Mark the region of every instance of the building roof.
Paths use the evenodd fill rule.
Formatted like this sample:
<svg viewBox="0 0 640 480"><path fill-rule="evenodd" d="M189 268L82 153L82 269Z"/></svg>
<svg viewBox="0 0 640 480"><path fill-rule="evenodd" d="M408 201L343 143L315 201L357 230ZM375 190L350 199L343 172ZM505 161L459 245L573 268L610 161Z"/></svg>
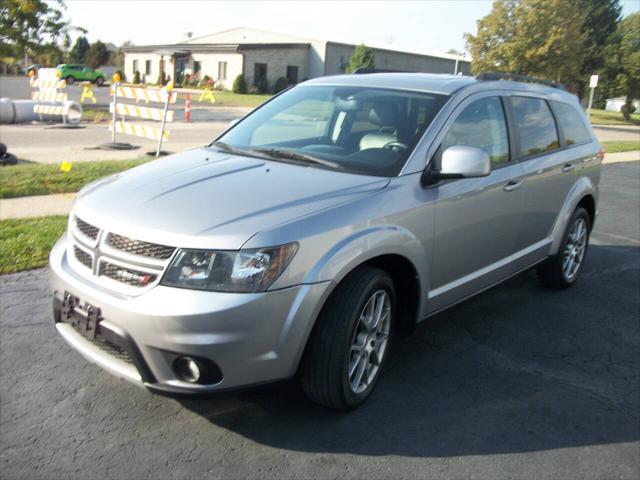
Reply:
<svg viewBox="0 0 640 480"><path fill-rule="evenodd" d="M268 45L275 47L295 47L308 46L314 43L324 43L352 47L356 44L326 40L322 40L306 37L269 31L255 28L236 27L225 30L185 40L182 42L170 45L153 45L126 47L122 50L130 53L163 50L218 51L224 48L237 50L239 48L258 48ZM375 45L367 45L372 49L381 51L416 55L453 60L464 62L471 62L470 58L450 54L425 52L417 49L395 48L390 45L379 46Z"/></svg>

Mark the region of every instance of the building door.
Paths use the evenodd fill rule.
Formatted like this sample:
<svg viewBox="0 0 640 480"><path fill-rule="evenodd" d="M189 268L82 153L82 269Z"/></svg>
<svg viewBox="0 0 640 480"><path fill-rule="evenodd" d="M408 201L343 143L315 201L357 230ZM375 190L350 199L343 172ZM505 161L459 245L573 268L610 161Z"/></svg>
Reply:
<svg viewBox="0 0 640 480"><path fill-rule="evenodd" d="M176 56L175 61L175 84L179 86L182 82L187 62L187 57L183 56Z"/></svg>
<svg viewBox="0 0 640 480"><path fill-rule="evenodd" d="M287 66L287 75L286 73L287 82L289 85L298 83L298 66Z"/></svg>

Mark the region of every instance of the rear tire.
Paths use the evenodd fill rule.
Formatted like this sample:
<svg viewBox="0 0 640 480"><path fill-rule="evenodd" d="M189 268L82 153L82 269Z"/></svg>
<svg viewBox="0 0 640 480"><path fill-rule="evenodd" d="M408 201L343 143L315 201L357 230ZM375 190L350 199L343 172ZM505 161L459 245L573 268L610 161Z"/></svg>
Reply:
<svg viewBox="0 0 640 480"><path fill-rule="evenodd" d="M578 207L574 212L567 226L557 254L550 258L538 267L537 271L540 280L546 287L560 289L571 287L576 283L586 259L591 226L589 214L584 208Z"/></svg>
<svg viewBox="0 0 640 480"><path fill-rule="evenodd" d="M75 80L73 76L69 76L65 78L67 85L73 85L75 81Z"/></svg>
<svg viewBox="0 0 640 480"><path fill-rule="evenodd" d="M396 312L394 287L392 279L385 271L364 265L347 276L331 295L318 318L310 337L301 363L300 378L303 390L312 401L333 409L344 411L358 407L371 395L380 376L389 350L392 323Z"/></svg>

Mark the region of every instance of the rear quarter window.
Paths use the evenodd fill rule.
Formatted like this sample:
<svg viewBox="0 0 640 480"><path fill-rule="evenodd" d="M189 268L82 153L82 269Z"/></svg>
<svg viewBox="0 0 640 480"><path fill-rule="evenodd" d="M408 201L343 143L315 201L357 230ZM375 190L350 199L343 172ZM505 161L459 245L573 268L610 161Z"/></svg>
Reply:
<svg viewBox="0 0 640 480"><path fill-rule="evenodd" d="M513 113L520 140L520 155L525 157L534 155L553 150L559 148L559 139L557 129L554 118L546 101L540 98L515 96L510 98Z"/></svg>
<svg viewBox="0 0 640 480"><path fill-rule="evenodd" d="M559 124L564 134L566 145L578 145L586 143L590 141L591 137L584 121L584 113L580 112L572 105L560 102L552 102Z"/></svg>

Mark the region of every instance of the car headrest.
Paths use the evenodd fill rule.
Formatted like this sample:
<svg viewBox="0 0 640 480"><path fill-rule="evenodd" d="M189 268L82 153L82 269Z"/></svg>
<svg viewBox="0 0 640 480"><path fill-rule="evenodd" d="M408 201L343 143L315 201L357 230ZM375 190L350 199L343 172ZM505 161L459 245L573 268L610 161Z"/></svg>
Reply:
<svg viewBox="0 0 640 480"><path fill-rule="evenodd" d="M369 121L374 124L384 126L396 125L398 117L398 110L396 104L389 102L378 102L373 105L369 114Z"/></svg>

